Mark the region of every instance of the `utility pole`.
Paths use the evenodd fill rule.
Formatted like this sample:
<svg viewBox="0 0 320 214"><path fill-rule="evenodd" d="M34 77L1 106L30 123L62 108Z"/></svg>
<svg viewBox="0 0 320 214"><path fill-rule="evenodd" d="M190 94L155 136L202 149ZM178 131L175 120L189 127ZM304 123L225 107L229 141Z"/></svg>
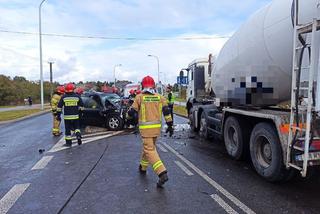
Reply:
<svg viewBox="0 0 320 214"><path fill-rule="evenodd" d="M50 67L50 96L52 99L53 91L53 79L52 66L54 62L48 62Z"/></svg>
<svg viewBox="0 0 320 214"><path fill-rule="evenodd" d="M39 40L40 64L40 89L41 93L40 97L41 103L41 110L44 110L44 96L43 79L43 72L42 55L42 37L41 20L41 10L42 4L47 0L42 0L39 6Z"/></svg>

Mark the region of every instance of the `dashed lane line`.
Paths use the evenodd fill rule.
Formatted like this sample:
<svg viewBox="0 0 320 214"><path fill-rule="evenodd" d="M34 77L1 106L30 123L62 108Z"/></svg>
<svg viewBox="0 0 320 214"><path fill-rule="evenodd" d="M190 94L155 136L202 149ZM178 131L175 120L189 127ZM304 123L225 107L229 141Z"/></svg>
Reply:
<svg viewBox="0 0 320 214"><path fill-rule="evenodd" d="M170 146L165 143L162 143L165 147L179 158L192 169L200 176L218 191L221 193L247 214L255 214L255 212L248 207L238 199L230 193L219 184L208 176L202 171L198 168L192 163L184 157L181 155Z"/></svg>
<svg viewBox="0 0 320 214"><path fill-rule="evenodd" d="M163 145L158 144L157 143L157 147L163 152L167 153L169 151L162 146Z"/></svg>
<svg viewBox="0 0 320 214"><path fill-rule="evenodd" d="M212 199L213 199L229 214L238 214L238 212L237 212L229 205L219 196L217 194L213 194L211 195L210 195Z"/></svg>
<svg viewBox="0 0 320 214"><path fill-rule="evenodd" d="M43 156L32 168L31 170L37 170L45 168L49 162L50 162L53 157L54 156Z"/></svg>
<svg viewBox="0 0 320 214"><path fill-rule="evenodd" d="M0 214L6 214L20 197L26 190L30 185L30 183L27 183L23 184L17 184L10 189L9 192L6 193L0 201Z"/></svg>
<svg viewBox="0 0 320 214"><path fill-rule="evenodd" d="M182 163L178 161L174 161L179 168L183 171L189 176L195 175L188 169L187 170L187 166L186 168Z"/></svg>

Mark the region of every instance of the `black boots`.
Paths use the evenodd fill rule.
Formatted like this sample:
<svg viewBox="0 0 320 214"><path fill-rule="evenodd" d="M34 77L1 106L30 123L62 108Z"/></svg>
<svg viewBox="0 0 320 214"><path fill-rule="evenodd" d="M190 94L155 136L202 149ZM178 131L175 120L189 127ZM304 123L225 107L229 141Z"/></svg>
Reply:
<svg viewBox="0 0 320 214"><path fill-rule="evenodd" d="M166 181L167 182L168 180L167 171L165 171L159 174L159 179L157 183L157 187L160 188L162 188Z"/></svg>
<svg viewBox="0 0 320 214"><path fill-rule="evenodd" d="M146 175L146 170L143 170L141 165L139 165L139 171L141 175Z"/></svg>
<svg viewBox="0 0 320 214"><path fill-rule="evenodd" d="M78 145L81 145L82 144L82 140L80 139L82 138L80 133L78 132L77 131L76 136Z"/></svg>

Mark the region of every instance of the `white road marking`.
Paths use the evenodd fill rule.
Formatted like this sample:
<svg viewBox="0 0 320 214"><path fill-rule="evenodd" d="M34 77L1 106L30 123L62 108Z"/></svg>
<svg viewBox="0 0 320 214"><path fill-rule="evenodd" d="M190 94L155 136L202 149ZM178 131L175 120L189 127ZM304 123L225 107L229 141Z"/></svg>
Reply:
<svg viewBox="0 0 320 214"><path fill-rule="evenodd" d="M99 140L110 137L117 135L123 132L124 131L116 131L118 132L113 132L109 134L103 135L87 138L83 138L82 140L82 144L85 144ZM48 151L48 153L52 153L60 151L67 149L69 149L69 147L62 146L65 144L64 138L60 139L57 144ZM72 147L80 146L78 144L73 144ZM76 140L72 142L74 143L78 141Z"/></svg>
<svg viewBox="0 0 320 214"><path fill-rule="evenodd" d="M190 170L185 167L182 163L178 161L174 161L178 167L182 170L189 176L195 175L190 171Z"/></svg>
<svg viewBox="0 0 320 214"><path fill-rule="evenodd" d="M254 214L256 213L244 204L238 199L230 193L219 184L208 176L202 171L198 168L192 163L184 157L177 152L170 146L164 143L163 144L165 147L179 158L192 169L205 180L211 185L218 191L220 192L226 197L230 200L242 210L246 213L249 214Z"/></svg>
<svg viewBox="0 0 320 214"><path fill-rule="evenodd" d="M238 212L237 212L230 206L219 196L217 194L214 194L210 195L211 197L212 198L225 210L228 214L238 214Z"/></svg>
<svg viewBox="0 0 320 214"><path fill-rule="evenodd" d="M158 143L157 146L161 151L167 153L168 152L163 146Z"/></svg>
<svg viewBox="0 0 320 214"><path fill-rule="evenodd" d="M9 192L6 193L0 201L0 214L6 214L19 198L26 190L30 185L30 183L27 183L23 184L17 184L11 188Z"/></svg>
<svg viewBox="0 0 320 214"><path fill-rule="evenodd" d="M45 168L49 162L50 162L53 157L54 156L43 156L32 168L31 170L37 170Z"/></svg>

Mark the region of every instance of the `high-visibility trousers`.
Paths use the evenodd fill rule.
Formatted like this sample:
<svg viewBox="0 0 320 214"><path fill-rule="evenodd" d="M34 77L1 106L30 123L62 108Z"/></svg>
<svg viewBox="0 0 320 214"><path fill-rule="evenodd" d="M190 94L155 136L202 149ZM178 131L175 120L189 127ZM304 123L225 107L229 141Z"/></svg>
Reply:
<svg viewBox="0 0 320 214"><path fill-rule="evenodd" d="M79 119L73 119L71 120L64 120L65 126L65 140L67 144L71 144L72 142L72 138L71 131L73 130L76 134L81 136L80 127L80 123Z"/></svg>
<svg viewBox="0 0 320 214"><path fill-rule="evenodd" d="M53 115L53 123L52 134L55 135L59 135L60 133L60 123L62 122L56 119L56 115L55 114L51 114Z"/></svg>
<svg viewBox="0 0 320 214"><path fill-rule="evenodd" d="M149 164L150 165L151 165L156 174L158 175L166 170L166 169L163 163L160 158L158 153L156 149L156 141L157 137L144 137L142 138L143 144L141 158L140 163L142 170L146 170Z"/></svg>

